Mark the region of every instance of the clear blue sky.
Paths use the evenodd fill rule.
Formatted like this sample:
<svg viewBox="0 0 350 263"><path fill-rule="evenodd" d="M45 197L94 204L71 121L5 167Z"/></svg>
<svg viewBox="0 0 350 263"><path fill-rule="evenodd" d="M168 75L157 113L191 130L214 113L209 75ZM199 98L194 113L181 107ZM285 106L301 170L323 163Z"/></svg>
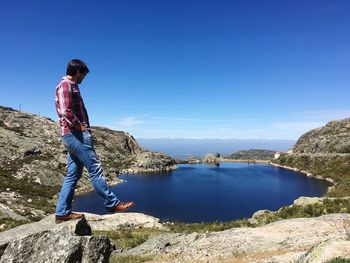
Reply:
<svg viewBox="0 0 350 263"><path fill-rule="evenodd" d="M228 1L216 0L183 0L73 1L1 1L0 8L0 70L1 82L0 104L35 113L57 120L54 104L54 88L65 72L67 61L78 57L88 64L90 73L80 87L92 124L130 132L136 137L247 138L295 139L309 129L320 126L331 120L350 117L350 1L294 0L287 1L255 0Z"/></svg>

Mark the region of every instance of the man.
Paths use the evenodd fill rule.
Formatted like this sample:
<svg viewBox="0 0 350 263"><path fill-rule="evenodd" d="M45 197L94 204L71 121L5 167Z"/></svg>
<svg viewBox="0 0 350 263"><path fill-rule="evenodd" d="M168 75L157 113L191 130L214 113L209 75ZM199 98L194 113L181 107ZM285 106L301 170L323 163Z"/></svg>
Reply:
<svg viewBox="0 0 350 263"><path fill-rule="evenodd" d="M125 210L134 205L134 202L121 202L109 188L104 178L101 164L97 159L95 150L92 141L90 125L88 115L82 99L78 85L82 82L84 78L89 72L87 65L82 60L74 59L68 63L66 75L56 88L55 101L56 110L59 117L59 123L61 130L61 138L64 145L68 152L67 156L68 168L67 173L62 186L56 208L56 223L58 223L72 219L84 218L84 214L72 212L72 202L76 185L82 174L84 166L87 168L90 180L95 190L102 199L107 211L112 213Z"/></svg>

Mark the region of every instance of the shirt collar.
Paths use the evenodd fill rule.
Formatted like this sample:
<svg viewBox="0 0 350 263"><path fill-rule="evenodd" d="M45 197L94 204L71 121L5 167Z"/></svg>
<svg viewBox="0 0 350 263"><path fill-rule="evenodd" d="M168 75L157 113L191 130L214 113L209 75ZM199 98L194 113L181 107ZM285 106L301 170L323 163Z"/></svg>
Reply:
<svg viewBox="0 0 350 263"><path fill-rule="evenodd" d="M64 77L62 79L70 83L71 84L75 84L77 83L73 81L66 76L62 76Z"/></svg>

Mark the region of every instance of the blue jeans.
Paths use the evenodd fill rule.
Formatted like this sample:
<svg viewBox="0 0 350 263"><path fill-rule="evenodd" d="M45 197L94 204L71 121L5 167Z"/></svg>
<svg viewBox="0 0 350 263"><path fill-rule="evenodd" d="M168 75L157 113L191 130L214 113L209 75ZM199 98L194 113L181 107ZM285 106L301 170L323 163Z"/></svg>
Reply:
<svg viewBox="0 0 350 263"><path fill-rule="evenodd" d="M73 196L76 185L78 181L82 176L83 168L86 167L89 174L90 180L95 190L102 199L106 209L111 208L118 204L119 201L115 194L111 191L105 180L100 162L97 158L95 150L92 143L92 135L87 131L82 132L80 131L72 131L72 132L61 137L64 145L68 152L67 156L68 166L68 170L62 186L56 208L56 215L61 216L71 214Z"/></svg>

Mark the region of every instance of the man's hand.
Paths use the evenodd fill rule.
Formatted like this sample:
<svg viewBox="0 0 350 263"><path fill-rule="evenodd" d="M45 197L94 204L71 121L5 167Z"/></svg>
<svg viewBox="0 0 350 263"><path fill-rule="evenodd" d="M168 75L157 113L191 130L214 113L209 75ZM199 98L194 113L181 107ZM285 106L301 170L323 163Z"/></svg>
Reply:
<svg viewBox="0 0 350 263"><path fill-rule="evenodd" d="M77 126L77 128L78 130L83 132L84 130L85 132L86 128L84 125L80 124Z"/></svg>

